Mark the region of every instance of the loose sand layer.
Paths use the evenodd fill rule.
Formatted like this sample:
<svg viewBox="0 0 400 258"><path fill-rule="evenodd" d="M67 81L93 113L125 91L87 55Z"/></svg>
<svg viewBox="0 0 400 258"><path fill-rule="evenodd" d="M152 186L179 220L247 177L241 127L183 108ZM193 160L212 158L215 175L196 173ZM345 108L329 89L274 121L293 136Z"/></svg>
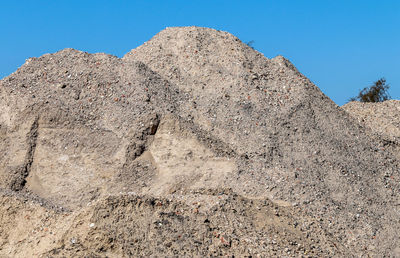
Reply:
<svg viewBox="0 0 400 258"><path fill-rule="evenodd" d="M400 177L396 141L392 141L389 146L383 133L395 135L396 122L388 116L380 116L393 130L371 134L370 124L361 123L357 120L360 116L350 105L350 114L335 104L283 57L267 58L228 33L205 28L166 28L149 41L125 55L122 59L104 54L89 54L71 49L30 59L18 70L0 82L0 173L1 201L0 256L112 256L214 256L223 255L304 256L400 255L399 188Z"/></svg>

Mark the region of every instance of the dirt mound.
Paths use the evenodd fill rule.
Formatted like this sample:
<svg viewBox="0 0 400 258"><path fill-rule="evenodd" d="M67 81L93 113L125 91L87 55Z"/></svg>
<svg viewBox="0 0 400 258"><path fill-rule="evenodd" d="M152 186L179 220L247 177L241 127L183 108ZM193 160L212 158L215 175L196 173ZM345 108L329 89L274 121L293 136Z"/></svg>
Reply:
<svg viewBox="0 0 400 258"><path fill-rule="evenodd" d="M0 182L4 215L1 222L8 226L0 232L3 240L0 255L23 256L26 249L34 255L81 256L178 255L298 255L308 253L319 256L348 255L352 254L395 255L400 251L398 234L399 176L398 161L392 153L385 150L385 141L378 136L372 139L368 131L346 112L335 104L283 57L268 59L228 33L205 28L187 27L166 29L121 59L103 54L89 54L70 49L28 60L19 70L0 82ZM21 238L9 233L13 219L26 226ZM44 219L52 236L31 234ZM31 225L17 214L17 209L32 213L38 222ZM34 241L49 243L35 249L31 246ZM28 207L21 199L38 200Z"/></svg>

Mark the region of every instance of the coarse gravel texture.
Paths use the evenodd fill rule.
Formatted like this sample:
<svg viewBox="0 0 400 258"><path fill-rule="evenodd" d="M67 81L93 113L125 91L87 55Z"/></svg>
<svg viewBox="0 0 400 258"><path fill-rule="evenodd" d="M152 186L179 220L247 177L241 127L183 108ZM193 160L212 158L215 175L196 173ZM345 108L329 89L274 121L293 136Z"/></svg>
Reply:
<svg viewBox="0 0 400 258"><path fill-rule="evenodd" d="M43 207L41 203L19 196L4 194L1 199L0 214L2 225L0 233L2 237L0 244L2 257L102 257L183 256L238 256L242 257L259 256L345 256L349 253L340 242L324 230L319 222L308 216L299 209L291 207L281 207L265 199L254 200L242 197L229 190L213 191L205 190L187 192L183 195L160 198L127 193L109 196L97 200L83 208L72 211L61 212Z"/></svg>
<svg viewBox="0 0 400 258"><path fill-rule="evenodd" d="M328 98L287 60L279 56L269 60L228 33L202 28L191 27L187 28L168 28L155 36L149 41L124 56L124 60L142 61L187 94L192 101L179 107L184 119L192 121L205 131L211 131L213 135L228 145L240 158L238 174L233 183L235 191L255 197L260 195L301 205L333 231L359 254L370 248L378 248L380 253L389 254L399 246L399 238L393 229L398 228L399 202L399 176L398 161L392 153L385 150L386 142L380 139L374 140L367 134L367 130ZM383 229L389 224L395 224L392 228Z"/></svg>
<svg viewBox="0 0 400 258"><path fill-rule="evenodd" d="M165 29L141 46L131 51L121 59L105 54L90 54L71 49L30 59L14 73L0 81L0 175L1 229L0 256L17 257L32 256L90 256L94 257L147 256L219 256L224 255L247 256L400 256L400 238L399 158L395 151L399 141L390 142L381 134L371 133L370 124L360 122L326 96L286 59L280 56L268 59L229 33L206 28L182 27ZM385 117L385 123L397 128L395 120ZM12 233L16 224L19 233Z"/></svg>
<svg viewBox="0 0 400 258"><path fill-rule="evenodd" d="M342 106L342 108L351 114L355 118L366 126L370 128L374 131L384 136L394 139L400 139L400 100L387 100L387 101L375 103L366 103L355 101L350 102Z"/></svg>
<svg viewBox="0 0 400 258"><path fill-rule="evenodd" d="M400 159L400 100L386 100L388 101L373 103L366 103L355 101L349 102L341 107L352 116L364 127L365 127L372 138L378 138L383 139L385 146L385 150L393 153L393 155Z"/></svg>

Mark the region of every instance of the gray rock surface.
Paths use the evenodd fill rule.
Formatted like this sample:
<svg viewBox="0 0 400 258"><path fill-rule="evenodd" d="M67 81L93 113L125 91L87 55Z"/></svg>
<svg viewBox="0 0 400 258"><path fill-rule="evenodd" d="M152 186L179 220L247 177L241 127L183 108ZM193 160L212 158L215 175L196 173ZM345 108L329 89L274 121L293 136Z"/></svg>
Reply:
<svg viewBox="0 0 400 258"><path fill-rule="evenodd" d="M233 255L294 256L305 255L320 256L399 255L399 160L393 151L387 151L387 141L381 135L371 135L370 129L334 103L283 57L267 58L228 33L205 28L185 27L166 29L121 59L103 54L89 54L70 49L28 60L21 68L0 82L0 176L2 221L0 251L1 256L23 256L29 251L32 255L71 256L116 256L187 255L206 256ZM12 234L13 220L19 225L19 234ZM28 222L25 216L34 217L36 222Z"/></svg>

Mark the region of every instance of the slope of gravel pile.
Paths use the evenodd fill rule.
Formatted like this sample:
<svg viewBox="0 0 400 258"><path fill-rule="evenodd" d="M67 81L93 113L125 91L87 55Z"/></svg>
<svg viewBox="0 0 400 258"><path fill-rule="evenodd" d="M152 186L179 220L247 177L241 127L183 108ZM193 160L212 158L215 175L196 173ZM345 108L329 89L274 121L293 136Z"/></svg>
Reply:
<svg viewBox="0 0 400 258"><path fill-rule="evenodd" d="M384 102L372 103L365 103L354 101L344 105L341 107L353 117L363 126L367 129L367 133L371 136L373 142L379 141L382 139L384 143L384 148L386 152L391 152L398 159L400 159L400 101L396 100L389 100Z"/></svg>
<svg viewBox="0 0 400 258"><path fill-rule="evenodd" d="M140 47L131 51L123 59L103 54L89 54L70 49L31 59L14 73L0 82L0 200L2 204L0 256L48 255L53 256L77 256L228 255L300 256L399 255L399 176L398 161L380 136L371 137L369 130L335 104L283 57L268 59L228 33L203 27L168 28ZM15 223L19 234L11 233Z"/></svg>
<svg viewBox="0 0 400 258"><path fill-rule="evenodd" d="M389 100L384 102L374 103L365 103L353 101L346 104L341 107L351 114L355 118L360 122L369 127L374 131L389 138L400 139L400 100Z"/></svg>

